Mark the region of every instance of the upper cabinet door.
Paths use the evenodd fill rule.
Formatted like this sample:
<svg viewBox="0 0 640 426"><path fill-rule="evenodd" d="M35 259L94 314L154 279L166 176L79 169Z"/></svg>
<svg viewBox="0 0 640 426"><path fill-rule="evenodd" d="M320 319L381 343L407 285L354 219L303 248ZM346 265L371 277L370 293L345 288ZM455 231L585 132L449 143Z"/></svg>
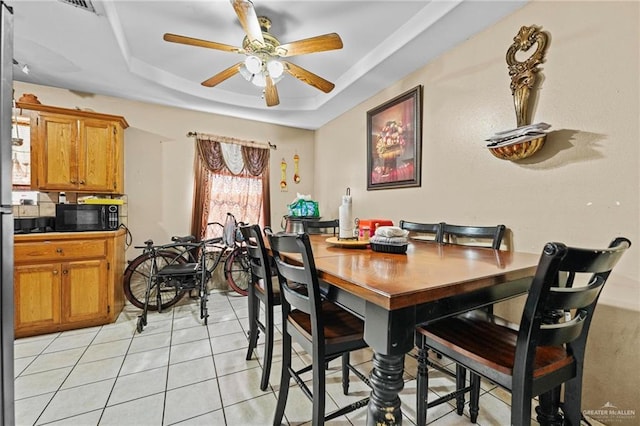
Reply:
<svg viewBox="0 0 640 426"><path fill-rule="evenodd" d="M115 153L116 132L113 124L105 121L85 119L79 121L80 137L80 142L78 145L79 158L78 165L78 183L81 190L98 192L103 191L113 192L116 188L114 163Z"/></svg>
<svg viewBox="0 0 640 426"><path fill-rule="evenodd" d="M41 113L37 119L37 142L32 140L32 151L37 150L38 161L33 163L37 168L37 172L32 177L32 183L36 182L36 189L75 190L78 186L78 159L77 155L78 127L78 119L62 115Z"/></svg>

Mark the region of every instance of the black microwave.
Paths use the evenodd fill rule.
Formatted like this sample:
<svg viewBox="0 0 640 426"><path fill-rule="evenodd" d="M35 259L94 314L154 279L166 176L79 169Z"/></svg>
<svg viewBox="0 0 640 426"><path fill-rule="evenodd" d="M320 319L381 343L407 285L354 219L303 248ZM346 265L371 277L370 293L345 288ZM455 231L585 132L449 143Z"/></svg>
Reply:
<svg viewBox="0 0 640 426"><path fill-rule="evenodd" d="M106 204L56 204L55 231L107 231L119 229L119 205Z"/></svg>

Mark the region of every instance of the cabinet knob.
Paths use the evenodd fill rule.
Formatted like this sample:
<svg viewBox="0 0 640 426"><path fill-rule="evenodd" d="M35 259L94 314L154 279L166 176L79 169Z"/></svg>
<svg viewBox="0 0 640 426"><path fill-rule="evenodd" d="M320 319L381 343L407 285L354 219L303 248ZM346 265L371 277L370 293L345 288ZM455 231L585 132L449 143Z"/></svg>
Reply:
<svg viewBox="0 0 640 426"><path fill-rule="evenodd" d="M76 181L74 180L70 180L71 185L72 184L76 184Z"/></svg>
<svg viewBox="0 0 640 426"><path fill-rule="evenodd" d="M52 273L53 275L57 275L58 274L58 270L53 270Z"/></svg>
<svg viewBox="0 0 640 426"><path fill-rule="evenodd" d="M62 271L64 275L67 275L68 274L68 270L64 270Z"/></svg>
<svg viewBox="0 0 640 426"><path fill-rule="evenodd" d="M57 248L56 251L56 253L62 254L63 253L63 249L61 248Z"/></svg>
<svg viewBox="0 0 640 426"><path fill-rule="evenodd" d="M84 180L80 180L79 183L83 185L85 184L85 181Z"/></svg>

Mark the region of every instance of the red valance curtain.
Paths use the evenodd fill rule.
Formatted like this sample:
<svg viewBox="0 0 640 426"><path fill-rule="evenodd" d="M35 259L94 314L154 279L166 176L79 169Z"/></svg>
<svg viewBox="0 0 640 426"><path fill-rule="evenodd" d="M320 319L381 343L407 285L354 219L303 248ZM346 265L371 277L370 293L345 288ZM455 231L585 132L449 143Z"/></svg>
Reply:
<svg viewBox="0 0 640 426"><path fill-rule="evenodd" d="M223 222L227 212L233 213L237 220L263 225L270 222L269 177L269 148L254 146L258 144L226 137L197 136L196 143L194 201L192 223L192 234L200 238L211 237L207 233L206 224L211 221ZM223 153L227 150L227 160ZM224 147L224 143L233 145Z"/></svg>

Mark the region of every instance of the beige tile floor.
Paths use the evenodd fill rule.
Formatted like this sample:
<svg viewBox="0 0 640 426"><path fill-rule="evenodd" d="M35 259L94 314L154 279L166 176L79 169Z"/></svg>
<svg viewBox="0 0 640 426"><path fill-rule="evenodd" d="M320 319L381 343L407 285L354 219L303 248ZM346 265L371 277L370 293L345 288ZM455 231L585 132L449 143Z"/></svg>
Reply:
<svg viewBox="0 0 640 426"><path fill-rule="evenodd" d="M210 318L207 327L200 321L198 303L187 299L179 305L162 313L151 313L143 333L135 332L138 309L128 304L115 323L103 326L20 339L15 341L15 405L17 425L151 425L270 425L275 409L282 354L276 341L270 388L264 392L259 389L261 357L246 361L247 304L245 297L221 291L212 291L208 302ZM484 382L478 425L509 425L509 394ZM342 394L337 360L327 373L327 410L360 398L369 393L365 385L353 377L349 397ZM401 395L404 424L414 425L415 411L415 360L407 356L405 367L405 385ZM285 416L289 425L310 424L311 404L296 386L290 390ZM428 411L428 422L435 426L469 425L468 410L459 417L451 404L443 404ZM456 386L449 377L434 370L430 374L430 399L451 391ZM335 420L330 424L365 425L366 410L362 409ZM351 357L363 371L370 371L371 350L364 350ZM294 363L301 366L311 361L301 349L294 358Z"/></svg>

